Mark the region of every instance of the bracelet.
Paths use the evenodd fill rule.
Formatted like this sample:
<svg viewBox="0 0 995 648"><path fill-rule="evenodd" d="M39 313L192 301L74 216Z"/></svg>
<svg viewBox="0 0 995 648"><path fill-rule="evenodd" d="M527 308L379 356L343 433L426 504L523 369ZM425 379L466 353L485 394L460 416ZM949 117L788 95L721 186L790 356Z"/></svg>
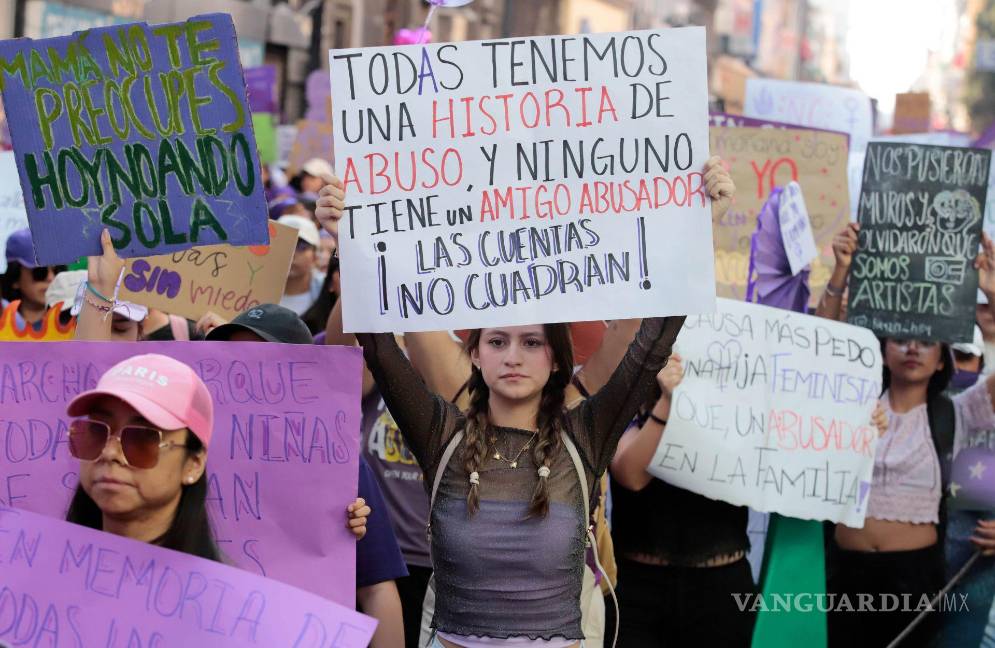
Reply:
<svg viewBox="0 0 995 648"><path fill-rule="evenodd" d="M825 291L828 296L832 298L838 298L842 297L845 290L844 288L837 289L833 287L831 283L827 283L826 286Z"/></svg>
<svg viewBox="0 0 995 648"><path fill-rule="evenodd" d="M113 309L113 302L111 305L107 305L98 303L92 299L89 295L84 294L84 301L89 305L97 310L101 312L108 313Z"/></svg>
<svg viewBox="0 0 995 648"><path fill-rule="evenodd" d="M113 300L103 295L92 286L89 281L84 282L84 283L88 291L97 297L105 302L109 303L113 303Z"/></svg>
<svg viewBox="0 0 995 648"><path fill-rule="evenodd" d="M648 415L649 418L660 425L665 427L667 424L667 419L662 419L651 412L649 412Z"/></svg>

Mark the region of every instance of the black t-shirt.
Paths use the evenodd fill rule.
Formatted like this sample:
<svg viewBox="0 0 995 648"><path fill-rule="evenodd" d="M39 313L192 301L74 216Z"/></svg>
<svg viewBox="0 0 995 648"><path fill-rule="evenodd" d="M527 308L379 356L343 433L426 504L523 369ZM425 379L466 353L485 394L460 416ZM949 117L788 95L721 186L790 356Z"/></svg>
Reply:
<svg viewBox="0 0 995 648"><path fill-rule="evenodd" d="M643 490L636 492L627 489L612 478L611 485L612 509L612 535L616 556L622 557L633 554L646 554L665 560L671 564L692 566L714 557L749 550L748 525L748 509L705 497L654 478ZM637 419L633 425L642 425L644 421Z"/></svg>

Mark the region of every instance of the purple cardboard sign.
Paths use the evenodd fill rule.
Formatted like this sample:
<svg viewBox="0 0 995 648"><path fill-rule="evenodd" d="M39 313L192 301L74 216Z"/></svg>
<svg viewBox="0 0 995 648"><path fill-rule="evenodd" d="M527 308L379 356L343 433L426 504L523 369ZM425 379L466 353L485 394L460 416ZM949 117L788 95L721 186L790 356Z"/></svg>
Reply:
<svg viewBox="0 0 995 648"><path fill-rule="evenodd" d="M225 243L238 246L268 243L267 214L257 150L232 20L228 14L210 14L171 24L153 25L134 23L92 29L57 38L0 40L0 81L37 258L43 266L70 263L83 256L100 254L100 231L107 227L122 258L172 253L195 246Z"/></svg>
<svg viewBox="0 0 995 648"><path fill-rule="evenodd" d="M253 113L277 113L276 83L277 79L276 67L272 65L264 65L245 69L244 75L247 91L249 107Z"/></svg>
<svg viewBox="0 0 995 648"><path fill-rule="evenodd" d="M24 511L0 506L0 555L3 577L0 586L0 645L33 646L95 646L141 648L183 648L191 646L241 647L249 645L303 648L361 648L367 646L377 624L376 620L310 593L226 565Z"/></svg>
<svg viewBox="0 0 995 648"><path fill-rule="evenodd" d="M846 135L848 146L850 138L849 133L818 128L794 125L789 123L777 121L773 121L757 118L720 112L709 112L709 127L751 128L752 127L765 128L788 129L798 129L825 132L838 133Z"/></svg>
<svg viewBox="0 0 995 648"><path fill-rule="evenodd" d="M346 528L346 508L357 496L361 374L361 352L351 348L227 342L178 342L126 344L103 342L68 342L57 345L42 343L0 343L0 504L64 519L76 483L79 463L68 450L66 405L76 394L94 387L102 374L120 360L141 353L162 353L188 364L201 376L214 398L215 424L208 456L208 505L219 546L229 562L243 569L305 589L351 608L355 597L355 538Z"/></svg>

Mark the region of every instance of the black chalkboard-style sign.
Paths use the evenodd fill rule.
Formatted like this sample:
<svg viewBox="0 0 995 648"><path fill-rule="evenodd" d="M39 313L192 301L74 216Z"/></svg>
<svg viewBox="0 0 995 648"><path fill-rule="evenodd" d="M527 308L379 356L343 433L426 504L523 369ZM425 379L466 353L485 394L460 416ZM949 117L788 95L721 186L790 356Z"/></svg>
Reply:
<svg viewBox="0 0 995 648"><path fill-rule="evenodd" d="M867 147L858 212L861 229L850 275L848 322L868 328L880 336L956 342L972 340L978 282L973 262L979 250L991 157L991 150L898 143L873 142Z"/></svg>

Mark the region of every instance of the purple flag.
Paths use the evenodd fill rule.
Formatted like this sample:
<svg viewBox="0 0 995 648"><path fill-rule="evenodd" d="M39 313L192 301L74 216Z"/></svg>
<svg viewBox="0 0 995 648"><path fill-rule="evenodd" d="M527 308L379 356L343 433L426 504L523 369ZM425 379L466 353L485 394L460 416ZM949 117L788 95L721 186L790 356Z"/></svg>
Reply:
<svg viewBox="0 0 995 648"><path fill-rule="evenodd" d="M810 294L808 283L810 270L806 268L793 277L781 232L779 214L779 205L782 188L778 187L773 189L758 216L757 228L751 239L750 261L746 301L753 302L769 306L805 313Z"/></svg>
<svg viewBox="0 0 995 648"><path fill-rule="evenodd" d="M949 504L952 509L980 511L995 511L995 452L985 447L972 447L961 450L954 459L948 488L950 496Z"/></svg>

